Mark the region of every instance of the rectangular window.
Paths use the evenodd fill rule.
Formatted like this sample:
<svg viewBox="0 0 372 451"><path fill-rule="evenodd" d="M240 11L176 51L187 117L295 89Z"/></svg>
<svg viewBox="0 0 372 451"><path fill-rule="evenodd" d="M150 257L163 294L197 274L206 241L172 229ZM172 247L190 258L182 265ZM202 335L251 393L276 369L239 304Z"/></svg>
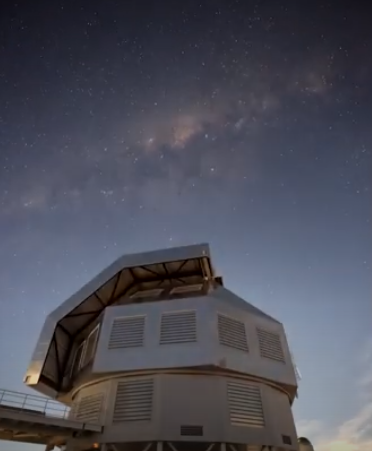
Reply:
<svg viewBox="0 0 372 451"><path fill-rule="evenodd" d="M156 289L140 290L136 292L129 297L133 298L140 299L146 298L159 297L160 295L164 290L163 288L158 288Z"/></svg>
<svg viewBox="0 0 372 451"><path fill-rule="evenodd" d="M286 435L282 435L282 440L283 444L288 445L292 445L292 442L291 437Z"/></svg>
<svg viewBox="0 0 372 451"><path fill-rule="evenodd" d="M98 341L99 329L100 325L97 325L93 330L88 336L86 340L86 342L84 354L82 359L81 368L83 368L87 366L94 358L97 342Z"/></svg>
<svg viewBox="0 0 372 451"><path fill-rule="evenodd" d="M174 288L170 290L170 295L183 294L191 293L201 291L203 287L203 284L195 284L191 285L182 285Z"/></svg>
<svg viewBox="0 0 372 451"><path fill-rule="evenodd" d="M78 347L76 350L74 358L72 367L71 376L74 378L77 374L80 368L82 358L85 344L85 341L83 341Z"/></svg>

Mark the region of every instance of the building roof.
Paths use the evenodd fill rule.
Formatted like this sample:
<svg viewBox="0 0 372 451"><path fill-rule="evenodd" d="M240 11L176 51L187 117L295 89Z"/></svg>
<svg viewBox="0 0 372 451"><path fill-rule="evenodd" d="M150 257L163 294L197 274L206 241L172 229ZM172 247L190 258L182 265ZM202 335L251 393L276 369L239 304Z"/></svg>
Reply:
<svg viewBox="0 0 372 451"><path fill-rule="evenodd" d="M298 440L299 444L311 445L311 442L305 437L299 437Z"/></svg>
<svg viewBox="0 0 372 451"><path fill-rule="evenodd" d="M253 305L247 301L241 298L233 292L222 286L213 292L213 297L222 299L224 302L228 301L231 305L235 307L243 310L255 316L260 317L275 323L281 324L281 322L266 313Z"/></svg>
<svg viewBox="0 0 372 451"><path fill-rule="evenodd" d="M114 304L120 297L131 302L129 297L135 290L155 288L165 284L182 285L199 283L214 277L209 248L208 244L200 244L135 254L125 255L117 260L48 315L41 333L25 378L25 383L43 393L54 397L61 389L64 374L71 348L75 338L99 317L105 308ZM218 281L222 285L222 278Z"/></svg>

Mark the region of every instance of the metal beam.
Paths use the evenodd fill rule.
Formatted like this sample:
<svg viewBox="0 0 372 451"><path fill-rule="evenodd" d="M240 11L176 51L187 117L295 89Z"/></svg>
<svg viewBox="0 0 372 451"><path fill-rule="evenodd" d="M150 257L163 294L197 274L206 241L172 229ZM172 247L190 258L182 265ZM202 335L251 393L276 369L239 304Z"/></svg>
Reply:
<svg viewBox="0 0 372 451"><path fill-rule="evenodd" d="M105 303L104 302L97 293L98 292L94 292L94 295L103 307L105 307Z"/></svg>
<svg viewBox="0 0 372 451"><path fill-rule="evenodd" d="M183 278L191 277L196 275L200 275L199 273L195 273L195 271L189 271L191 272L184 273L178 274L180 273L173 273L168 276L161 277L161 281ZM101 310L82 326L74 333L73 337L75 337L83 331L86 327L97 319L102 312ZM126 292L133 288L138 282L143 283L154 282L158 279L154 278L144 279L134 280L127 288ZM106 306L107 307L111 306L115 302L118 297L123 295L123 292L119 295L109 301Z"/></svg>
<svg viewBox="0 0 372 451"><path fill-rule="evenodd" d="M82 316L94 314L98 312L103 310L93 310L95 311L82 312L69 314L64 317L63 320L67 318L71 318L80 317Z"/></svg>
<svg viewBox="0 0 372 451"><path fill-rule="evenodd" d="M162 263L162 268L163 266L164 271L168 277L169 273L169 272L167 268L165 263Z"/></svg>
<svg viewBox="0 0 372 451"><path fill-rule="evenodd" d="M56 361L58 380L59 380L63 377L61 364L60 359L58 346L56 338L56 332L58 327L61 327L57 325L55 330L53 334L52 341L54 345L56 356Z"/></svg>
<svg viewBox="0 0 372 451"><path fill-rule="evenodd" d="M132 277L133 281L137 280L137 278L135 274L134 273L133 268L128 268L128 271Z"/></svg>
<svg viewBox="0 0 372 451"><path fill-rule="evenodd" d="M151 269L146 266L139 266L139 268L154 275L159 278L161 278L164 276Z"/></svg>
<svg viewBox="0 0 372 451"><path fill-rule="evenodd" d="M122 275L123 271L123 270L118 273L112 293L110 297L110 300L115 296L117 287Z"/></svg>
<svg viewBox="0 0 372 451"><path fill-rule="evenodd" d="M64 333L69 337L71 337L71 334L62 324L58 323L59 326Z"/></svg>
<svg viewBox="0 0 372 451"><path fill-rule="evenodd" d="M150 443L148 443L142 451L149 451L153 444L151 441Z"/></svg>
<svg viewBox="0 0 372 451"><path fill-rule="evenodd" d="M73 338L70 338L66 354L65 354L62 365L63 373L62 371L62 376L59 378L58 383L57 383L55 388L57 392L61 392L63 388L63 378L71 353L73 349L74 342Z"/></svg>
<svg viewBox="0 0 372 451"><path fill-rule="evenodd" d="M186 264L189 260L186 260L182 261L179 267L176 272L180 272L181 270Z"/></svg>
<svg viewBox="0 0 372 451"><path fill-rule="evenodd" d="M116 278L113 290L107 305L96 292L91 295L96 297L102 306L100 310L83 313L74 313L72 312L60 321L68 317L78 317L89 316L82 326L72 334L68 332L66 328L59 323L59 327L67 334L70 339L68 349L62 362L59 362L58 378L58 382L53 384L53 389L60 391L62 390L63 378L70 355L72 351L75 337L83 331L86 327L97 319L105 308L114 304L118 297L121 296L133 288L137 283L145 283L159 281L159 287L163 282L168 281L177 280L186 285L186 282L182 279L194 276L200 275L201 270L200 259L199 262L199 266L200 270L192 271L182 272L183 268L189 260L183 260L177 270L173 273L169 273L164 263L167 274L165 275L160 275L145 266L140 267L149 273L154 275L154 277L142 279L138 279L135 275L132 268L127 268L133 277L133 280L124 293L117 293L117 288L121 277L124 270L120 271ZM83 302L74 310L78 309L84 301Z"/></svg>

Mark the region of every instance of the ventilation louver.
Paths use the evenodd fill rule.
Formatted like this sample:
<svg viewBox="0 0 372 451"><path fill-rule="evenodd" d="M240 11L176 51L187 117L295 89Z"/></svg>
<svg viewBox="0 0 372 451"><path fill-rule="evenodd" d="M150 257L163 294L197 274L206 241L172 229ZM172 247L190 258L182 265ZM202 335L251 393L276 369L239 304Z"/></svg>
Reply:
<svg viewBox="0 0 372 451"><path fill-rule="evenodd" d="M260 353L261 357L270 359L285 363L285 360L280 338L281 337L277 334L260 329L257 329L258 338L259 342Z"/></svg>
<svg viewBox="0 0 372 451"><path fill-rule="evenodd" d="M249 351L248 347L245 327L244 323L220 314L218 316L218 325L219 343L222 345L241 350L247 352Z"/></svg>
<svg viewBox="0 0 372 451"><path fill-rule="evenodd" d="M259 428L261 428L265 426L260 389L258 387L248 384L236 382L228 382L227 389L230 417L230 421L233 426L241 426Z"/></svg>
<svg viewBox="0 0 372 451"><path fill-rule="evenodd" d="M140 347L144 345L145 316L135 316L131 317L123 317L114 319L109 339L108 349L120 349L125 348Z"/></svg>
<svg viewBox="0 0 372 451"><path fill-rule="evenodd" d="M292 445L292 440L290 436L286 435L282 435L282 440L283 444L288 445Z"/></svg>
<svg viewBox="0 0 372 451"><path fill-rule="evenodd" d="M168 344L172 344L192 342L196 342L197 338L196 311L180 311L178 312L169 312L163 313L161 319L160 342L161 345Z"/></svg>
<svg viewBox="0 0 372 451"><path fill-rule="evenodd" d="M152 379L147 379L143 380L118 382L113 418L114 423L122 422L145 421L151 421L152 414L153 392L154 383Z"/></svg>
<svg viewBox="0 0 372 451"><path fill-rule="evenodd" d="M103 393L95 394L83 397L74 405L70 414L75 420L82 421L86 423L98 423L102 409L103 397Z"/></svg>
<svg viewBox="0 0 372 451"><path fill-rule="evenodd" d="M180 428L180 435L183 436L192 436L196 437L199 436L203 436L203 426L193 425L182 425Z"/></svg>

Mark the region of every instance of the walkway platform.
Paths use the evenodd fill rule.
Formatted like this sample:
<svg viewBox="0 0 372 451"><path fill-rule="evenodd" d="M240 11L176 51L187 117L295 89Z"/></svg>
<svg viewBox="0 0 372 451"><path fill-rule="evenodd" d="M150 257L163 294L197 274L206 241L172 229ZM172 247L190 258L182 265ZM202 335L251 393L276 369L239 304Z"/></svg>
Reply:
<svg viewBox="0 0 372 451"><path fill-rule="evenodd" d="M0 440L4 440L48 445L49 443L62 444L70 437L87 437L92 434L99 433L102 431L102 426L95 424L90 424L68 419L69 412L69 408L62 404L44 397L0 389Z"/></svg>

